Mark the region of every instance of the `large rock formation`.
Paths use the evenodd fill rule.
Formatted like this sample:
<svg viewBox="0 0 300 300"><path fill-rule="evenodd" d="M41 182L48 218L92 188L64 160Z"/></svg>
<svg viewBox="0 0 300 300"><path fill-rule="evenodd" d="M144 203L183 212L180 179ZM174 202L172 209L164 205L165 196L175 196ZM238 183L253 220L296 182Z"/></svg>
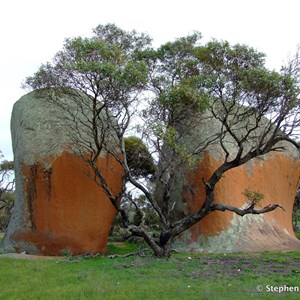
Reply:
<svg viewBox="0 0 300 300"><path fill-rule="evenodd" d="M11 125L15 164L16 186L17 193L12 216L5 235L3 243L5 251L27 252L31 254L58 255L65 251L77 254L88 252L96 253L105 251L109 233L116 212L103 190L93 179L94 174L92 170L82 158L82 150L81 143L93 143L87 124L87 120L91 115L89 99L80 94L81 102L75 97L59 95L61 106L53 103L40 92L29 93L16 102L13 109ZM109 186L116 194L120 191L122 183L121 178L122 172L118 163L104 151L98 162ZM77 125L71 123L71 115L75 117ZM106 121L104 115L102 121ZM114 146L112 138L111 146Z"/></svg>
<svg viewBox="0 0 300 300"><path fill-rule="evenodd" d="M280 204L285 210L279 208L271 212L259 215L247 215L242 217L230 212L214 212L202 219L199 223L195 225L182 236L178 246L189 251L200 252L204 251L213 252L242 252L300 250L300 241L295 237L292 225L292 213L295 195L299 183L300 165L295 153L290 148L290 152L270 154L265 156L263 160L255 158L252 162L229 171L222 177L215 190L216 203L223 203L242 208L247 204L247 198L242 194L247 189L261 192L264 197L257 207L258 209L270 204ZM185 191L187 200L186 210L191 212L200 208L205 196L205 191L202 178L208 179L222 161L215 159L211 154L206 154L193 173L189 175L189 189L192 188L198 195L197 199L191 199L189 193Z"/></svg>
<svg viewBox="0 0 300 300"><path fill-rule="evenodd" d="M178 239L176 247L189 251L200 252L237 252L260 251L279 251L300 249L300 241L295 237L292 226L292 210L297 189L299 185L300 171L299 151L292 144L285 142L280 145L286 149L281 152L273 152L252 160L242 166L232 169L225 173L215 187L215 202L226 204L240 208L247 208L247 199L243 194L246 189L263 193L263 198L256 207L258 209L270 204L280 204L285 210L279 208L272 212L259 215L247 215L242 217L230 212L214 212L204 218L187 231ZM217 139L200 157L194 169L185 176L186 181L184 185L178 185L173 196L182 195L181 205L177 205L177 210L182 210L186 213L195 211L200 208L204 201L205 191L203 179L208 180L214 171L224 162L225 154ZM185 141L187 145L194 145L202 140L206 141L218 131L221 124L210 116L206 116ZM237 150L234 141L229 137L225 137L222 142L232 156ZM236 134L242 134L243 124L239 124L239 130ZM258 134L262 129L257 129L253 135ZM177 182L183 182L181 177ZM252 147L250 142L248 147Z"/></svg>

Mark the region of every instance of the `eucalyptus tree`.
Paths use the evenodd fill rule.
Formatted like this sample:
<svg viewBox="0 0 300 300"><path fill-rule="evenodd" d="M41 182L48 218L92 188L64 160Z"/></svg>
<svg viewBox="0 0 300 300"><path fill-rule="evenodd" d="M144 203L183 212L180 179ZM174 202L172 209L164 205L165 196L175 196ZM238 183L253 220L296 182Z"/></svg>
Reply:
<svg viewBox="0 0 300 300"><path fill-rule="evenodd" d="M146 63L139 58L139 53L148 47L151 41L147 35L134 32L127 32L112 24L104 26L100 25L93 30L93 36L89 38L76 37L65 40L63 49L56 54L53 61L42 65L33 77L28 77L23 85L37 91L37 95L40 93L55 105L60 106L66 113L65 120L60 120L70 127L74 133L74 144L77 148L79 155L94 169L96 180L103 188L114 206L120 211L118 204L122 196L123 190L118 194L114 193L100 170L97 161L103 150L107 151L123 166L126 159L123 138L130 125L131 120L139 101L139 96L148 80L148 69ZM76 102L81 111L75 111L67 103L63 103L60 99L62 94L66 94ZM78 134L78 122L84 123L80 128L86 132ZM123 177L124 187L128 174L125 168ZM86 113L87 110L91 110L93 118L89 118ZM95 143L87 142L86 136ZM79 121L78 114L82 121Z"/></svg>
<svg viewBox="0 0 300 300"><path fill-rule="evenodd" d="M81 110L89 109L93 110L93 118L86 120L86 131L93 137L94 143L87 143L84 139L75 141L83 159L92 166L95 173L95 180L101 185L111 202L121 215L124 227L133 235L142 237L157 257L168 257L172 250L172 243L176 237L213 211L231 211L241 216L248 214L258 214L272 211L281 205L275 204L258 209L251 203L244 209L237 208L225 203L215 204L214 191L216 186L224 173L266 153L283 150L282 141L287 141L299 148L298 144L292 137L299 123L299 68L296 60L291 61L280 73L268 70L264 64L264 55L247 46L214 41L201 45L201 34L198 33L169 42L156 49L150 47L151 40L147 35L124 31L112 24L104 26L97 26L91 39L78 37L66 40L63 50L57 53L52 62L41 66L37 73L26 79L24 86L33 89L41 89L48 94L49 100L67 110L59 101L59 93L69 93L80 102L82 93L90 98L90 104ZM194 168L202 154L211 147L218 145L223 154L223 162L204 183L206 192L204 203L196 212L185 213L176 211L177 199L175 186L187 184L186 175ZM149 187L128 163L124 137L133 132L132 125L138 121L136 132L149 147L157 166L151 168L157 185ZM129 195L125 191L125 182L130 182L144 197L146 205L136 203L134 197L127 198L142 215L144 207L151 206L158 216L160 232L158 239L150 234L141 217L141 224L133 224L128 217L128 211L120 204ZM124 188L118 195L113 192L96 162L103 149L116 159L123 171ZM77 112L69 110L66 116L68 125L76 131ZM209 135L201 136L201 125L205 122L217 124ZM111 147L111 137L118 137L113 141L118 147ZM127 146L129 157L132 163L131 151ZM193 134L199 131L197 139ZM105 121L100 117L105 113Z"/></svg>
<svg viewBox="0 0 300 300"><path fill-rule="evenodd" d="M3 215L0 219L0 227L6 227L10 215L11 209L13 205L14 199L14 194L13 194L15 186L14 177L14 162L5 160L3 155L1 151L0 152L0 211L1 211L5 212L1 215Z"/></svg>
<svg viewBox="0 0 300 300"><path fill-rule="evenodd" d="M6 202L5 197L5 193L14 191L14 180L13 175L14 163L11 161L4 160L4 156L0 150L0 160L1 158L0 165L0 202L3 202L2 207L0 204L0 210L4 207Z"/></svg>

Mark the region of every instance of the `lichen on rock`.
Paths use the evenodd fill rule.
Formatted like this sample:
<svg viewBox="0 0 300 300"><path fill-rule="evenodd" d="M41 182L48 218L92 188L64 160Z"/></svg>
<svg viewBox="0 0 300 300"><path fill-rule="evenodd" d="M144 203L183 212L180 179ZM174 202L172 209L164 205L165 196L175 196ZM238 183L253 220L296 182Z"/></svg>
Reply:
<svg viewBox="0 0 300 300"><path fill-rule="evenodd" d="M93 170L83 159L83 155L89 154L84 142L93 145L94 139L88 122L92 117L91 103L89 98L83 94L76 92L76 96L61 94L53 90L54 95L59 102L55 102L47 97L49 91L34 91L24 96L14 104L11 122L11 127L15 166L16 190L16 198L11 219L8 226L3 242L5 252L26 252L32 254L60 255L63 249L68 249L74 254L89 252L95 253L105 251L110 228L116 212L103 190L93 179L94 175ZM105 151L101 151L97 162L112 190L118 193L122 187L122 171L118 162ZM108 135L111 147L116 147L117 138L111 131ZM100 122L107 122L106 116L102 113Z"/></svg>
<svg viewBox="0 0 300 300"><path fill-rule="evenodd" d="M244 193L245 189L260 192L264 197L255 208L261 208L271 204L280 204L285 210L280 209L258 216L248 216L240 217L231 212L224 212L216 211L208 215L193 226L176 241L177 247L186 251L233 252L291 250L300 249L300 241L295 237L292 225L292 212L296 192L299 185L300 169L299 151L291 143L285 142L278 143L285 150L279 151L274 151L251 160L244 164L225 172L220 180L216 185L214 190L215 202L242 208L248 203ZM185 214L197 211L204 204L205 194L205 188L203 180L207 181L213 173L225 160L225 154L222 147L226 148L230 156L229 161L237 152L236 142L228 135L223 138L221 147L220 139L213 140L214 135L217 135L222 123L212 117L209 113L205 113L202 118L194 120L197 124L182 143L193 149L211 139L212 141L199 156L194 166L184 171L184 181L181 173L175 180L181 204L176 206L176 210L184 208ZM253 134L253 139L250 135L249 143L245 145L244 152L249 151L264 128L259 126ZM241 135L245 134L246 126L240 122L237 132ZM261 126L268 123L267 118L263 118ZM171 196L178 197L173 190ZM248 125L251 120L247 119Z"/></svg>

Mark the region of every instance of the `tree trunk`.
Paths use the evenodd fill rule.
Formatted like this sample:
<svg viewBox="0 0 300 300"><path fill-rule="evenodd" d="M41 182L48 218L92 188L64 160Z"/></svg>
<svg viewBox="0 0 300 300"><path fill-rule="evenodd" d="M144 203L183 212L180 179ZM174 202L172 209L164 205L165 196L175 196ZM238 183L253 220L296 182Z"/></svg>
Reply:
<svg viewBox="0 0 300 300"><path fill-rule="evenodd" d="M158 244L158 248L154 250L154 256L161 258L169 258L171 255L172 250L171 246L173 241L173 237L171 233L169 232L165 232L160 235L159 243Z"/></svg>

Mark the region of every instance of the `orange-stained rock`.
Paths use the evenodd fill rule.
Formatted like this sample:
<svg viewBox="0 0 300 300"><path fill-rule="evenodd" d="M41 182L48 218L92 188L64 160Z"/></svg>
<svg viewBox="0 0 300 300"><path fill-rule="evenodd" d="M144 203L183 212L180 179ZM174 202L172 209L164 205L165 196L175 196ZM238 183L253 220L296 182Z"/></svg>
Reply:
<svg viewBox="0 0 300 300"><path fill-rule="evenodd" d="M111 225L114 219L116 211L101 187L95 182L93 170L78 154L78 144L74 144L74 132L67 132L71 127L59 123L63 120L64 114L59 107L55 107L41 96L36 97L34 93L30 93L21 98L14 106L12 118L12 134L16 171L16 190L17 194L12 216L4 238L4 248L6 252L16 251L30 254L61 255L63 251L76 255L88 252L96 253L105 251ZM99 166L110 189L117 194L122 190L122 170L119 163L111 156L103 151L98 162ZM82 106L86 104L86 111L81 118L82 123L87 121L83 118L88 115L88 99L84 97ZM73 110L77 108L77 102L70 99L63 99ZM86 141L89 137L86 127L79 128L82 136Z"/></svg>
<svg viewBox="0 0 300 300"><path fill-rule="evenodd" d="M183 235L178 245L186 250L198 252L204 251L213 252L235 252L268 251L300 250L300 241L295 237L292 226L292 210L296 192L299 185L300 169L299 159L287 153L274 153L266 155L261 159L256 159L246 164L225 173L215 188L215 197L216 203L227 204L241 208L247 206L247 200L243 193L245 189L260 192L265 196L257 208L276 203L284 207L285 211L280 209L260 215L248 215L241 217L229 212L214 212L204 218ZM190 212L200 208L205 196L205 191L202 178L207 179L221 163L212 155L206 154L193 173L189 175L189 189L193 189L193 195L198 195L193 198L186 188L183 193L186 200L186 210Z"/></svg>
<svg viewBox="0 0 300 300"><path fill-rule="evenodd" d="M43 255L60 255L62 250L68 250L74 255L86 252L96 253L105 251L111 225L116 214L115 210L102 189L92 178L93 172L81 158L67 152L64 152L61 156L53 160L52 167L47 169L41 164L30 166L23 165L23 173L26 179L26 183L24 188L24 192L29 202L31 217L30 215L32 231L19 231L12 236L15 241L26 241L26 243L32 243ZM115 172L119 167L115 160L106 156L100 162L103 172L110 187L115 191L120 191L121 187L121 181L115 179Z"/></svg>
<svg viewBox="0 0 300 300"><path fill-rule="evenodd" d="M208 215L180 236L176 241L174 247L184 250L198 252L233 252L291 250L300 249L300 241L295 237L292 226L292 211L296 193L300 180L300 169L299 150L291 143L282 141L276 144L276 149L281 151L274 151L251 160L245 164L225 172L220 180L216 185L214 190L215 202L225 204L239 208L247 208L248 204L246 198L243 194L246 189L262 193L264 197L256 208L262 208L270 204L279 204L284 207L284 211L279 208L272 212L259 215L246 215L242 217L230 212L214 212ZM208 180L213 173L225 161L232 161L241 150L242 157L262 143L262 138L271 137L273 128L267 118L255 118L256 114L244 107L240 106L232 107L231 113L227 117L228 124L231 124L230 131L225 130L221 122L224 112L220 105L215 102L214 111L221 119L216 118L209 110L199 115L191 116L187 126L180 124L181 138L177 144L180 153L198 153L194 160L185 165L181 164L180 156L176 173L173 179L176 183L169 192L172 200L177 200L173 213L175 217L186 215L199 209L204 202L205 194L203 179ZM159 195L162 189L158 179L157 190ZM169 170L163 166L158 166L158 170ZM237 139L243 143L240 149ZM168 160L168 154L164 155Z"/></svg>

